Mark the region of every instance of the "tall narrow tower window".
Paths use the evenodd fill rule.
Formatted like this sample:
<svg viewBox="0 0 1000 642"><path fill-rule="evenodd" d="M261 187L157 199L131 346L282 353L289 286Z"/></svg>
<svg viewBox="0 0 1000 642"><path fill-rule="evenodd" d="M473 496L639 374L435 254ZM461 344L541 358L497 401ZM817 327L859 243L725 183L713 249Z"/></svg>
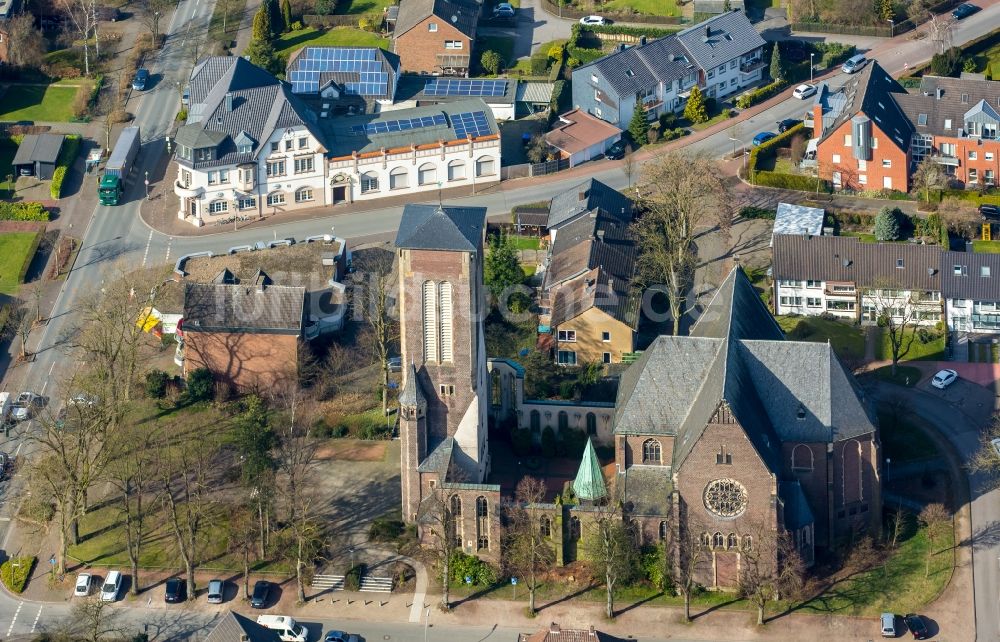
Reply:
<svg viewBox="0 0 1000 642"><path fill-rule="evenodd" d="M437 324L435 284L429 280L423 283L423 309L422 313L423 331L423 343L424 361L438 361L438 348L437 339L438 329Z"/></svg>
<svg viewBox="0 0 1000 642"><path fill-rule="evenodd" d="M439 295L440 303L439 308L440 340L440 361L449 362L453 361L453 320L452 287L449 282L443 282L439 284Z"/></svg>

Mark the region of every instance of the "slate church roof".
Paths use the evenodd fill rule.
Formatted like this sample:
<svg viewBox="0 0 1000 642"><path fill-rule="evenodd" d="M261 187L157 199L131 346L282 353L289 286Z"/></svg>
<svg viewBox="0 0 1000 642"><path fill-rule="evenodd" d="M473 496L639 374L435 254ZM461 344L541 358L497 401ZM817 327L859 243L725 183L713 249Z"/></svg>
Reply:
<svg viewBox="0 0 1000 642"><path fill-rule="evenodd" d="M439 205L421 204L407 204L404 209L395 243L396 248L472 252L478 252L481 246L485 225L486 207L443 207Z"/></svg>
<svg viewBox="0 0 1000 642"><path fill-rule="evenodd" d="M672 467L680 467L719 408L731 413L744 429L752 444L772 471L778 471L781 441L832 442L874 432L874 419L855 384L828 344L786 341L741 268L732 271L688 337L660 336L622 376L616 405L615 432L619 434L659 434L675 436Z"/></svg>

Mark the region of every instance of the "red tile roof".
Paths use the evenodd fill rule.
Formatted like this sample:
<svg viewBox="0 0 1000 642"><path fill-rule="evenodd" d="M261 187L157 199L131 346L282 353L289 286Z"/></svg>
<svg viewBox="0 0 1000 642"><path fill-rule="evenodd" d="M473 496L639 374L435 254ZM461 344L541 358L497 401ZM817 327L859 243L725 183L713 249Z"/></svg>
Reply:
<svg viewBox="0 0 1000 642"><path fill-rule="evenodd" d="M621 134L621 130L609 123L576 109L560 116L560 125L550 132L546 134L545 139L547 143L569 154L574 154Z"/></svg>

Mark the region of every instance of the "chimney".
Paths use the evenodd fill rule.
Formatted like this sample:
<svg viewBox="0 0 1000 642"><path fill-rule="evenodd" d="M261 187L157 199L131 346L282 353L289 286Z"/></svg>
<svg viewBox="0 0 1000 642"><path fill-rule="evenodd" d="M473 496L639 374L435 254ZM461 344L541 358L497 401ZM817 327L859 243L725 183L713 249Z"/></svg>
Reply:
<svg viewBox="0 0 1000 642"><path fill-rule="evenodd" d="M244 632L240 634L240 642L249 642L249 635Z"/></svg>
<svg viewBox="0 0 1000 642"><path fill-rule="evenodd" d="M553 621L550 625L549 633L559 633L561 632L560 628L558 624L554 622Z"/></svg>
<svg viewBox="0 0 1000 642"><path fill-rule="evenodd" d="M603 230L598 230L596 234L597 234L597 239L602 242L604 241L605 231Z"/></svg>
<svg viewBox="0 0 1000 642"><path fill-rule="evenodd" d="M582 190L578 192L578 200L580 201L584 201L587 197L587 191L583 190Z"/></svg>
<svg viewBox="0 0 1000 642"><path fill-rule="evenodd" d="M705 30L705 37L707 38L711 37L711 30L710 26L706 25Z"/></svg>
<svg viewBox="0 0 1000 642"><path fill-rule="evenodd" d="M640 36L639 41L639 46L643 46L647 44L647 40L646 36Z"/></svg>
<svg viewBox="0 0 1000 642"><path fill-rule="evenodd" d="M233 111L233 97L232 92L227 92L225 95L226 111L231 112Z"/></svg>
<svg viewBox="0 0 1000 642"><path fill-rule="evenodd" d="M823 109L821 104L814 104L813 109L814 131L814 138L820 138L823 134Z"/></svg>
<svg viewBox="0 0 1000 642"><path fill-rule="evenodd" d="M943 88L939 87L937 87L935 91L935 93L936 99L940 100L942 98L943 94Z"/></svg>

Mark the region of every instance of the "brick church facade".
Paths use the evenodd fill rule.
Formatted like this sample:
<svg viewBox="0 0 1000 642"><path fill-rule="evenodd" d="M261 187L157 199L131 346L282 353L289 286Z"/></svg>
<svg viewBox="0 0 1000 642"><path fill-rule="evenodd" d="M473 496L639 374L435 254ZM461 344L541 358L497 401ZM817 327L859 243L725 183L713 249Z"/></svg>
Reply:
<svg viewBox="0 0 1000 642"><path fill-rule="evenodd" d="M831 548L856 533L879 528L881 511L880 447L876 421L865 399L828 344L787 341L741 269L733 270L688 337L660 336L621 377L611 433L614 461L601 463L588 445L575 484L590 480L574 502L555 497L541 507L540 531L549 537L560 564L584 558L588 525L603 514L600 506L620 506L639 544L658 544L672 534L696 534L708 551L700 582L709 588L735 588L744 551L762 534L788 531L808 565L818 549ZM397 238L404 382L400 397L401 475L404 520L418 523L425 538L433 528L422 519L423 508L434 502L447 508L455 519L458 544L467 553L495 561L499 560L501 487L492 477L486 415L497 416L496 400L523 399L523 376L487 376L487 371L508 361L488 362L484 350L482 261L485 209L407 205ZM498 394L490 394L490 381L504 386ZM521 409L504 405L504 412L521 413Z"/></svg>

